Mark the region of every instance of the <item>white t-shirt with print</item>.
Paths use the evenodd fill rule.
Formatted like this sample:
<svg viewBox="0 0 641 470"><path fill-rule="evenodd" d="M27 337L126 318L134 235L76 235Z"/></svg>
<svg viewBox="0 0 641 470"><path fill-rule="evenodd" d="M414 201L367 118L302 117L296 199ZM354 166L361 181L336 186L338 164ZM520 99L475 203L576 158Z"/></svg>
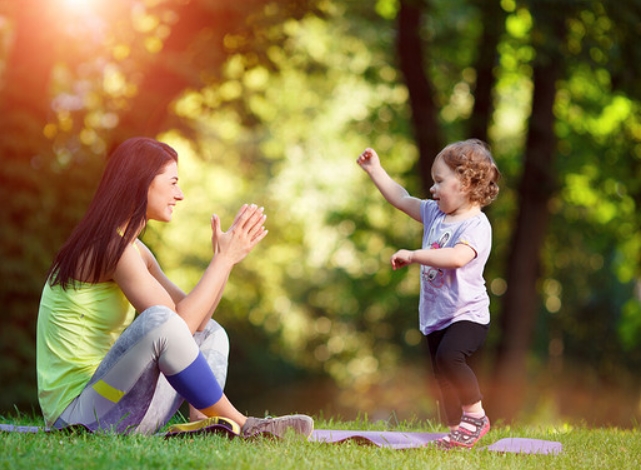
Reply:
<svg viewBox="0 0 641 470"><path fill-rule="evenodd" d="M485 266L491 250L492 230L487 216L482 212L471 218L459 222L449 223L444 222L446 214L440 210L435 200L422 200L421 211L424 228L422 249L437 249L445 247L453 247L457 244L463 243L471 247L476 253L476 257L466 265L457 269L442 269L421 265L421 291L419 305L419 323L421 332L426 335L445 328L455 322L465 320L486 325L490 322L489 300L483 275Z"/></svg>

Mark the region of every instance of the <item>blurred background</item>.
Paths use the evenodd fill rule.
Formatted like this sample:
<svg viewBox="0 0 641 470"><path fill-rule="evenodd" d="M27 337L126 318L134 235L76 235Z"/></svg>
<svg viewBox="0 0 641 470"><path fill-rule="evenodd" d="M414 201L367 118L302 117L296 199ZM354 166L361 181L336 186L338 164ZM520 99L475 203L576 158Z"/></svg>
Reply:
<svg viewBox="0 0 641 470"><path fill-rule="evenodd" d="M451 141L474 137L488 141L503 175L500 198L486 210L494 229L494 247L485 275L491 298L492 324L487 344L476 363L483 385L486 409L494 421L554 424L567 422L633 427L641 417L641 234L638 208L641 203L641 0L128 0L0 0L0 386L0 415L38 412L35 377L35 321L45 273L54 255L87 208L110 150L129 136L155 137L177 148L185 200L177 207L172 224L152 224L143 236L171 278L186 290L194 286L211 256L209 219L216 212L227 228L240 205L250 201L266 207L269 236L235 269L215 318L226 327L232 342L227 393L240 409L251 414L305 412L326 418L401 421L439 418L439 408L423 338L418 329L418 269L391 271L388 258L397 248L420 248L422 226L389 207L354 161L366 146L376 148L388 172L418 197L429 197L431 161L441 148Z"/></svg>

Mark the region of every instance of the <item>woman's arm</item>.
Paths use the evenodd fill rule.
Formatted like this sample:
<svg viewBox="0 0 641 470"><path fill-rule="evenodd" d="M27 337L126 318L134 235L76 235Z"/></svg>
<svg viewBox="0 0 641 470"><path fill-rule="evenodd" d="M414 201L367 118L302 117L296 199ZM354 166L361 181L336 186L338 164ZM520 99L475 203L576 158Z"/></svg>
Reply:
<svg viewBox="0 0 641 470"><path fill-rule="evenodd" d="M461 243L449 248L429 249L421 249L412 251L403 249L396 252L390 259L393 270L399 269L414 263L444 269L456 269L464 266L474 259L477 255L475 250L471 246Z"/></svg>
<svg viewBox="0 0 641 470"><path fill-rule="evenodd" d="M146 247L142 241L136 240L137 246L146 264L147 268L151 274L163 287L169 294L175 304L179 304L187 295L184 291L172 282L165 274L151 251ZM228 275L213 305L212 310L204 320L202 324L198 327L198 331L204 329L209 319L213 314L217 307L220 301L229 276Z"/></svg>
<svg viewBox="0 0 641 470"><path fill-rule="evenodd" d="M175 305L178 303L186 296L185 292L171 281L165 274L153 254L145 244L141 240L137 239L135 242L137 248L144 261L147 268L150 273L162 286L170 296Z"/></svg>
<svg viewBox="0 0 641 470"><path fill-rule="evenodd" d="M261 208L246 205L241 208L228 232L221 232L219 217L212 217L212 242L215 254L200 280L191 292L186 295L166 277L149 251L143 249L141 257L132 244L126 249L118 263L113 277L134 307L141 312L154 305L164 305L176 311L186 322L193 333L204 326L217 306L220 300L233 266L242 260L267 234L263 225L265 218Z"/></svg>

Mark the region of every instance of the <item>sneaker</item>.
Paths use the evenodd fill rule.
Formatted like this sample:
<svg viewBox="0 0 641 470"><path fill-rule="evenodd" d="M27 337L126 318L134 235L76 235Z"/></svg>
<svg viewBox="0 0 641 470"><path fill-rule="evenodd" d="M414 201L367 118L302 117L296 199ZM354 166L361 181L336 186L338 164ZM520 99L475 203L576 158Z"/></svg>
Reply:
<svg viewBox="0 0 641 470"><path fill-rule="evenodd" d="M307 438L311 435L314 428L314 422L311 417L304 415L287 415L280 417L272 418L270 417L262 419L251 417L247 418L246 422L241 429L241 435L246 438L250 438L262 435L270 435L281 438L290 430Z"/></svg>
<svg viewBox="0 0 641 470"><path fill-rule="evenodd" d="M461 423L458 428L458 429L452 432L444 439L449 438L449 448L455 447L472 448L490 429L490 422L487 416L478 419L464 414L461 419Z"/></svg>
<svg viewBox="0 0 641 470"><path fill-rule="evenodd" d="M239 436L241 430L239 424L230 419L222 417L208 417L208 418L192 422L172 425L168 428L167 435L172 436L182 434L194 434L207 431L216 428Z"/></svg>

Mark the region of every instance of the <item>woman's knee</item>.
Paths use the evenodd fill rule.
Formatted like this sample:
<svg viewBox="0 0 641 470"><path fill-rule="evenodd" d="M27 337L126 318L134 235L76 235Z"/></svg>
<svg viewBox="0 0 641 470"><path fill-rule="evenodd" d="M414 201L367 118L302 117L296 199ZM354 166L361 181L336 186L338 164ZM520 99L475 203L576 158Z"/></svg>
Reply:
<svg viewBox="0 0 641 470"><path fill-rule="evenodd" d="M196 335L200 335L207 336L214 334L221 335L227 335L226 331L216 320L210 319L202 330L196 332Z"/></svg>
<svg viewBox="0 0 641 470"><path fill-rule="evenodd" d="M196 332L194 338L201 349L202 350L217 350L222 356L227 357L229 353L230 344L228 335L226 331L219 323L212 319L207 324L205 328L201 331Z"/></svg>
<svg viewBox="0 0 641 470"><path fill-rule="evenodd" d="M224 327L214 319L210 319L205 326L201 331L197 331L194 337L198 339L198 338L202 338L202 342L203 341L212 336L225 341L229 343L229 337Z"/></svg>
<svg viewBox="0 0 641 470"><path fill-rule="evenodd" d="M148 308L143 311L139 316L139 318L154 318L163 321L178 315L175 311L168 307L164 305L156 305Z"/></svg>

